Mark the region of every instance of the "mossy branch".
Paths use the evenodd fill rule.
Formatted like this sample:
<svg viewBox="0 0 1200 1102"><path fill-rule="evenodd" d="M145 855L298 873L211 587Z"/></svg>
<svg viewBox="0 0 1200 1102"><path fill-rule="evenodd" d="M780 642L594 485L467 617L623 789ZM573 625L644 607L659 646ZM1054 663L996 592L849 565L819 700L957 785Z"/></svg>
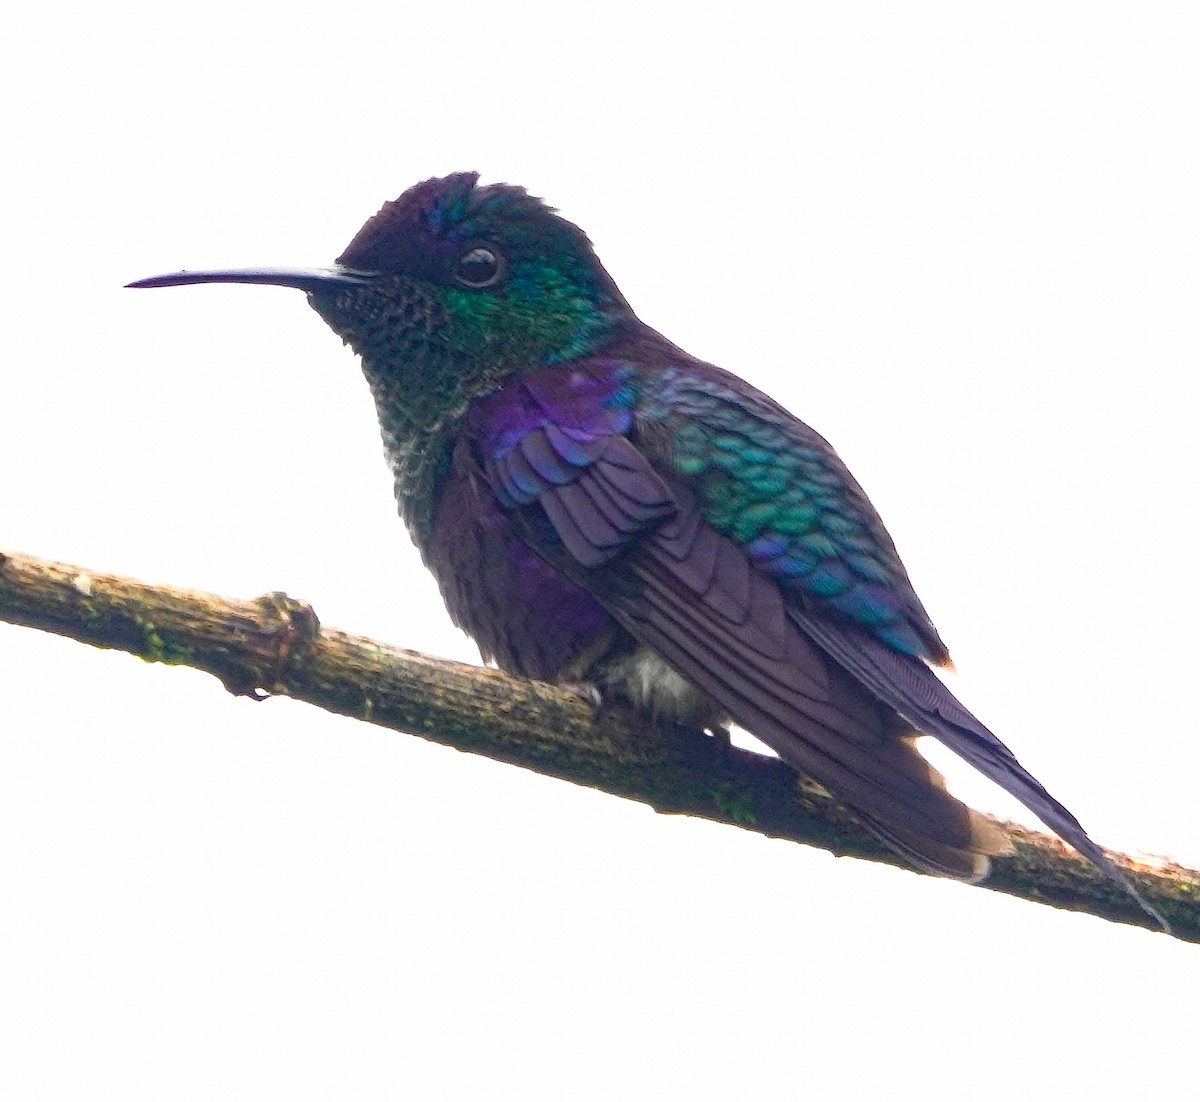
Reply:
<svg viewBox="0 0 1200 1102"><path fill-rule="evenodd" d="M648 804L659 812L693 815L863 859L909 867L868 832L834 799L801 781L778 760L738 749L693 731L651 725L635 713L606 708L598 711L569 690L400 649L320 625L311 607L277 592L248 602L162 586L0 552L0 620L52 632L100 647L124 650L149 661L190 666L213 674L233 693L259 699L279 695ZM996 859L985 888L1123 923L1151 927L1150 919L1121 888L1053 837L1002 822L1014 845L1013 855ZM1169 922L1177 939L1200 943L1200 873L1166 861L1150 865L1112 854Z"/></svg>

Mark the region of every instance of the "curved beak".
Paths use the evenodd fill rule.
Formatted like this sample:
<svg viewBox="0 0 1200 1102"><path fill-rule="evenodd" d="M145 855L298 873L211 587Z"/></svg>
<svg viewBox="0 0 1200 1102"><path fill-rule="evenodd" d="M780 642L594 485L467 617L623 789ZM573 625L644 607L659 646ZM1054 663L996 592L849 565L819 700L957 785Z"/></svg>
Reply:
<svg viewBox="0 0 1200 1102"><path fill-rule="evenodd" d="M273 285L295 288L310 292L344 287L369 285L374 274L343 267L321 268L278 268L264 267L205 271L183 271L145 278L126 284L131 288L151 288L206 283L239 283Z"/></svg>

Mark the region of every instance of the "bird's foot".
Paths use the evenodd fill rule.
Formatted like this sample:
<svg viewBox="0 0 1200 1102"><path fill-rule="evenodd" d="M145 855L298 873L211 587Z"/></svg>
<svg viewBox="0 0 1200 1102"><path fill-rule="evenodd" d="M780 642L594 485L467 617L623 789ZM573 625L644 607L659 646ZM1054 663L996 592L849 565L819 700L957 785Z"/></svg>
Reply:
<svg viewBox="0 0 1200 1102"><path fill-rule="evenodd" d="M558 687L583 701L594 709L598 713L602 710L605 704L604 697L599 687L593 683L569 681L558 683Z"/></svg>

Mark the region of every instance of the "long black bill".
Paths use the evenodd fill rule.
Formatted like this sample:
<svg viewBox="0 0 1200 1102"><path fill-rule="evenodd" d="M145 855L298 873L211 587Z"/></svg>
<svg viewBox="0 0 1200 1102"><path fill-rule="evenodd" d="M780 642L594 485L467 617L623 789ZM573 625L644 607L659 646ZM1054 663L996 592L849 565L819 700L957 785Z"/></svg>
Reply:
<svg viewBox="0 0 1200 1102"><path fill-rule="evenodd" d="M132 288L153 288L205 283L240 283L274 285L310 291L317 291L342 287L368 285L373 274L342 267L324 268L275 268L265 267L204 271L183 271L150 277L132 282L125 286Z"/></svg>

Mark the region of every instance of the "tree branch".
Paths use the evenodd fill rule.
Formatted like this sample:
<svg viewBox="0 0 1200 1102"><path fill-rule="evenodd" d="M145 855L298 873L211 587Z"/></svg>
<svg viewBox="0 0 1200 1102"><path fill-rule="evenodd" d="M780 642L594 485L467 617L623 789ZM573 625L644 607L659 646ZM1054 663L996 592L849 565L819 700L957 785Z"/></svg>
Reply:
<svg viewBox="0 0 1200 1102"><path fill-rule="evenodd" d="M258 699L281 694L339 713L648 804L658 812L693 815L864 859L910 868L859 825L850 812L822 790L804 782L778 760L738 749L694 731L652 725L634 712L607 707L598 712L571 691L404 650L320 626L311 607L277 592L248 602L145 583L0 552L0 620L52 632L100 647L125 650L148 661L190 666L213 674L233 693ZM1002 822L1015 847L1011 855L995 859L985 888L1118 922L1156 928L1128 895L1055 838ZM1200 943L1200 873L1169 862L1151 865L1110 854L1131 875L1146 898L1168 918L1178 939Z"/></svg>

